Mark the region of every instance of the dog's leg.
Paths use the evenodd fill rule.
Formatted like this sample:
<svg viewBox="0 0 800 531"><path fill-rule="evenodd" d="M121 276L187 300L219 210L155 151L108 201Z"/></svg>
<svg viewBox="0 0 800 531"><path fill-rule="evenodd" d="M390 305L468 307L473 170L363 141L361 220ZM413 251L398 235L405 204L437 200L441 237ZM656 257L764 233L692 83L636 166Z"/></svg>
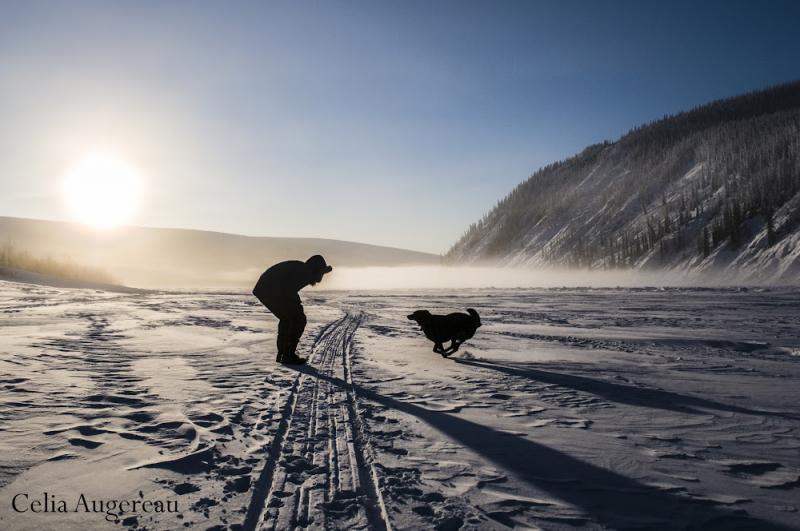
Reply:
<svg viewBox="0 0 800 531"><path fill-rule="evenodd" d="M440 354L442 354L444 353L444 349L442 344L440 343L435 343L433 348L433 352Z"/></svg>
<svg viewBox="0 0 800 531"><path fill-rule="evenodd" d="M450 353L449 350L449 346L446 350L443 345L441 343L437 345L439 349L438 352L442 357L448 357Z"/></svg>
<svg viewBox="0 0 800 531"><path fill-rule="evenodd" d="M447 349L442 352L442 356L447 357L458 350L459 344L454 340L452 340L450 345Z"/></svg>

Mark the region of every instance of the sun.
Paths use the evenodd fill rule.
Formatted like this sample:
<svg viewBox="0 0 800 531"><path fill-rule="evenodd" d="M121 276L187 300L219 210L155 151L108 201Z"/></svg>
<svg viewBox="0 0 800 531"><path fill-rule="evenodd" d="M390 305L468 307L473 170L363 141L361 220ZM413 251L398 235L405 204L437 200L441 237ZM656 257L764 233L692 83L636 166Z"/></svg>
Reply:
<svg viewBox="0 0 800 531"><path fill-rule="evenodd" d="M128 223L134 215L139 203L141 184L141 176L129 165L111 154L95 153L87 156L74 165L64 177L64 196L71 215L78 222L100 229L110 229Z"/></svg>

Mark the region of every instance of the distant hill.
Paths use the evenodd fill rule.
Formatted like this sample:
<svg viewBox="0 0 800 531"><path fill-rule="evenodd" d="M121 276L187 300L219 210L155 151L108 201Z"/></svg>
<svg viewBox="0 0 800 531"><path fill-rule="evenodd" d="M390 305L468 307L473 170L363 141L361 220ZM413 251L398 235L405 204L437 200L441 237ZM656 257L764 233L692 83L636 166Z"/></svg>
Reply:
<svg viewBox="0 0 800 531"><path fill-rule="evenodd" d="M0 266L0 281L8 281L18 283L35 284L53 287L87 289L132 293L147 292L147 291L111 283L97 282L84 279L66 278L62 276L51 275Z"/></svg>
<svg viewBox="0 0 800 531"><path fill-rule="evenodd" d="M740 281L800 282L800 81L721 100L632 129L617 141L590 146L576 156L544 167L518 186L479 221L473 224L445 256L452 263L492 262L507 265L554 265L604 268L667 269Z"/></svg>
<svg viewBox="0 0 800 531"><path fill-rule="evenodd" d="M441 258L437 255L386 247L327 239L305 238L253 237L215 232L181 229L126 227L107 232L96 231L78 224L7 217L0 217L0 242L7 242L36 256L70 260L91 267L101 268L124 284L139 287L173 288L184 287L226 287L251 285L268 265L286 259L305 259L314 254L321 254L335 267L388 266L438 264Z"/></svg>

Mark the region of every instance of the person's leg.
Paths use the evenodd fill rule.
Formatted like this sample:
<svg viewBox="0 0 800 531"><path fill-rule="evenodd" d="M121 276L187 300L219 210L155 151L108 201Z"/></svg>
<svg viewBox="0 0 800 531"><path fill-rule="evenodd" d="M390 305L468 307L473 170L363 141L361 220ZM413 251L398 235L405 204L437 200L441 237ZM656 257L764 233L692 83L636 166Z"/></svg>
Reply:
<svg viewBox="0 0 800 531"><path fill-rule="evenodd" d="M307 323L307 319L304 313L302 305L298 303L290 308L284 319L281 320L281 323L286 322L284 332L286 351L289 355L294 355L298 344Z"/></svg>
<svg viewBox="0 0 800 531"><path fill-rule="evenodd" d="M307 322L299 296L295 293L292 294L280 294L268 299L260 299L265 306L279 319L276 343L278 351L276 358L276 362L286 362L301 363L306 362L296 358L295 351L304 330Z"/></svg>
<svg viewBox="0 0 800 531"><path fill-rule="evenodd" d="M280 362L283 354L287 351L287 339L290 335L289 331L290 325L286 319L291 313L287 311L286 306L280 298L276 297L264 298L258 297L261 303L279 320L276 341L276 346L277 350L276 357L276 362Z"/></svg>
<svg viewBox="0 0 800 531"><path fill-rule="evenodd" d="M291 345L292 327L291 322L291 318L285 314L279 319L277 335L277 340L276 338L278 353L276 359L276 361L280 362L284 356L288 355L294 351Z"/></svg>

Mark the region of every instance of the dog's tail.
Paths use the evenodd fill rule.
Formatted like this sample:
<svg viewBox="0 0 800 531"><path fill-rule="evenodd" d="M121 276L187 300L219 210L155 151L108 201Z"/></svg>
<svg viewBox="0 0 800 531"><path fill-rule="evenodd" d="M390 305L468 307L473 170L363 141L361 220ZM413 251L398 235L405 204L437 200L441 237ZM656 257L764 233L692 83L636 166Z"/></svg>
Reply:
<svg viewBox="0 0 800 531"><path fill-rule="evenodd" d="M476 310L475 310L471 308L467 309L467 311L472 317L476 327L482 326L481 325L481 323L479 315Z"/></svg>

